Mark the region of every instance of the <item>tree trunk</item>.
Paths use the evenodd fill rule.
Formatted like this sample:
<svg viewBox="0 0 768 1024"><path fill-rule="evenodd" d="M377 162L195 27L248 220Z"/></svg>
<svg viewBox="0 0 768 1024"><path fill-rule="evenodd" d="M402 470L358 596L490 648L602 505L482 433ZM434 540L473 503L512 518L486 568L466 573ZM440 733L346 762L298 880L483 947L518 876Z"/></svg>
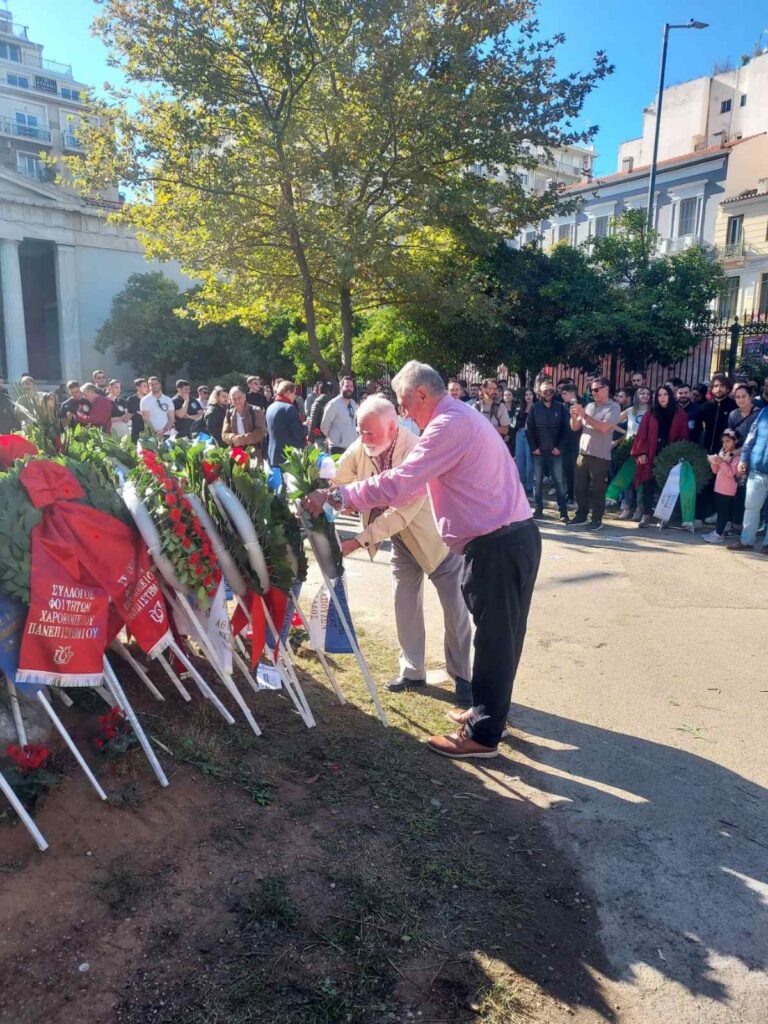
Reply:
<svg viewBox="0 0 768 1024"><path fill-rule="evenodd" d="M352 373L352 347L353 325L353 312L351 291L348 285L343 285L340 291L340 309L342 333L342 344L341 348L342 360L342 373Z"/></svg>

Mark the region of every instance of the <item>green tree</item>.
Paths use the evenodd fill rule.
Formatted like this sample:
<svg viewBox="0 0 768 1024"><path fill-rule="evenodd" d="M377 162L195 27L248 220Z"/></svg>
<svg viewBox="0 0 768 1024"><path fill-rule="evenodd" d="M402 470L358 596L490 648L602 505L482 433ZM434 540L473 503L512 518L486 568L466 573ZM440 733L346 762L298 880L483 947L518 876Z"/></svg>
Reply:
<svg viewBox="0 0 768 1024"><path fill-rule="evenodd" d="M500 237L554 210L557 194L526 195L514 169L535 164L534 150L590 139L594 130L578 131L572 127L590 90L611 70L602 53L584 74L558 75L555 55L562 38L538 38L534 0L464 0L436 7L425 0L287 0L277 6L237 0L104 0L97 26L132 87L92 110L98 116L81 132L87 158L68 164L77 183L87 190L122 179L136 197L118 215L137 229L150 255L176 259L202 286L192 308L202 321L237 318L255 327L275 308L301 308L311 360L328 376L331 371L317 334L329 310L341 327L341 364L351 366L355 314L384 303L397 304L411 238L423 226L488 232Z"/></svg>
<svg viewBox="0 0 768 1024"><path fill-rule="evenodd" d="M200 325L186 314L196 295L196 288L183 293L176 283L159 271L131 275L124 288L113 298L110 314L96 334L95 347L102 352L112 349L117 360L128 364L141 373L155 373L165 382L183 372L196 380L214 381L226 374L234 372L291 375L294 369L294 363L283 354L284 343L296 318L288 314L274 316L256 334L236 322Z"/></svg>

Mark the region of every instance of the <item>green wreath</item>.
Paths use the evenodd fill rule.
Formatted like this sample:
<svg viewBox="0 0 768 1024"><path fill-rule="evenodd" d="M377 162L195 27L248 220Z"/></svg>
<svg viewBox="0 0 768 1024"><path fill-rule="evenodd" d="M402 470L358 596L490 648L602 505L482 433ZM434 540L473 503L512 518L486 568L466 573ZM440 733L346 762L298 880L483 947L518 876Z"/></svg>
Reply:
<svg viewBox="0 0 768 1024"><path fill-rule="evenodd" d="M712 473L705 450L695 443L688 441L681 441L670 444L662 450L653 463L653 475L659 487L663 488L671 469L682 460L686 461L693 467L696 483L697 493L701 492L712 477Z"/></svg>

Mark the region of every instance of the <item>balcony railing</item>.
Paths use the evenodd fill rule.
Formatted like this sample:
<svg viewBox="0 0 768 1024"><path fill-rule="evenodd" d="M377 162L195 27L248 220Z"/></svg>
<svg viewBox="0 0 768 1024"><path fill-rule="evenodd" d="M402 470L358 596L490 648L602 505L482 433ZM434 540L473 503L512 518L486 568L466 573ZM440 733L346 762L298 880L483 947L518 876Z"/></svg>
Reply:
<svg viewBox="0 0 768 1024"><path fill-rule="evenodd" d="M0 12L0 32L12 35L21 39L28 40L28 26L24 25L17 25L10 21L6 12Z"/></svg>
<svg viewBox="0 0 768 1024"><path fill-rule="evenodd" d="M75 134L70 132L62 132L62 144L64 149L83 151L84 147Z"/></svg>
<svg viewBox="0 0 768 1024"><path fill-rule="evenodd" d="M744 257L746 253L746 248L744 239L718 247L718 255L724 259L739 259Z"/></svg>
<svg viewBox="0 0 768 1024"><path fill-rule="evenodd" d="M21 124L10 119L6 118L0 118L0 133L4 135L9 135L18 138L26 138L49 144L51 143L51 131L46 128Z"/></svg>
<svg viewBox="0 0 768 1024"><path fill-rule="evenodd" d="M41 63L43 70L69 78L73 78L72 66L70 65L55 61L42 58Z"/></svg>

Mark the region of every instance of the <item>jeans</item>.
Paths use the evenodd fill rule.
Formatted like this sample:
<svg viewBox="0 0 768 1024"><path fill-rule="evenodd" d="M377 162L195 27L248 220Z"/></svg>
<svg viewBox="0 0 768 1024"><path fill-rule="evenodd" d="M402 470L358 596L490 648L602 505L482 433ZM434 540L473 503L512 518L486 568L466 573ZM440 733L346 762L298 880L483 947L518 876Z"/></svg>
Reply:
<svg viewBox="0 0 768 1024"><path fill-rule="evenodd" d="M528 441L526 429L518 430L515 441L515 461L521 481L526 492L531 492L533 489L533 467L531 451Z"/></svg>
<svg viewBox="0 0 768 1024"><path fill-rule="evenodd" d="M468 734L478 743L494 747L498 744L507 720L513 686L523 647L529 610L541 556L541 539L536 526L530 519L493 533L476 538L465 547L462 594L476 627L472 676L473 721L468 725Z"/></svg>
<svg viewBox="0 0 768 1024"><path fill-rule="evenodd" d="M743 525L740 539L744 545L752 546L756 544L757 531L760 525L761 509L768 496L768 473L761 473L754 471L750 471L747 480ZM763 545L768 548L768 532L763 539Z"/></svg>
<svg viewBox="0 0 768 1024"><path fill-rule="evenodd" d="M578 447L574 447L566 446L563 450L562 458L564 475L568 501L571 502L575 500L575 476L576 464L579 452Z"/></svg>
<svg viewBox="0 0 768 1024"><path fill-rule="evenodd" d="M533 455L534 489L534 503L537 510L541 509L543 504L542 487L542 481L547 470L556 489L557 503L561 516L567 514L567 493L563 470L563 457L549 454L541 455Z"/></svg>
<svg viewBox="0 0 768 1024"><path fill-rule="evenodd" d="M577 459L575 481L576 498L579 518L586 518L590 503L590 488L591 490L591 500L592 522L598 522L602 520L605 508L605 497L608 481L608 472L611 462L607 459L602 459L581 452Z"/></svg>

